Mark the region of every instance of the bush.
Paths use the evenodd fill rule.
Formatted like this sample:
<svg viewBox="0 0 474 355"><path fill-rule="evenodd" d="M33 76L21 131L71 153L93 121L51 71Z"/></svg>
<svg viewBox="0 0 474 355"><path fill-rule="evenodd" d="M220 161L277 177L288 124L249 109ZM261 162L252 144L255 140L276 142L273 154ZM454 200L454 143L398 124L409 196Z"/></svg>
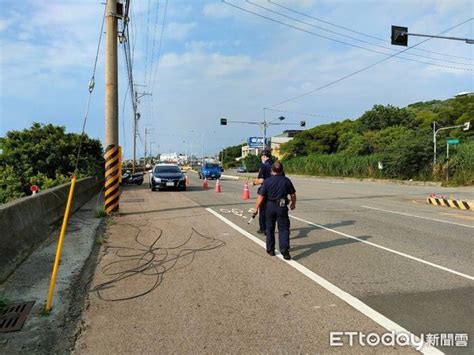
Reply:
<svg viewBox="0 0 474 355"><path fill-rule="evenodd" d="M0 138L0 203L5 203L14 199L30 194L30 186L34 184L39 186L41 190L47 189L70 181L70 176L75 170L77 150L81 136L73 133L66 133L64 127L34 123L31 128L20 131L8 131L6 136ZM83 140L81 154L78 164L77 178L103 174L103 166L102 147L99 140L91 139L85 134Z"/></svg>
<svg viewBox="0 0 474 355"><path fill-rule="evenodd" d="M474 185L474 141L471 141L465 144L460 144L457 148L453 149L453 154L450 160L449 164L449 168L450 184ZM443 174L442 177L445 178L446 176L446 164L444 164Z"/></svg>
<svg viewBox="0 0 474 355"><path fill-rule="evenodd" d="M255 155L251 154L250 154L244 158L243 161L245 168L248 172L253 172L258 171L261 163L261 161L259 157Z"/></svg>

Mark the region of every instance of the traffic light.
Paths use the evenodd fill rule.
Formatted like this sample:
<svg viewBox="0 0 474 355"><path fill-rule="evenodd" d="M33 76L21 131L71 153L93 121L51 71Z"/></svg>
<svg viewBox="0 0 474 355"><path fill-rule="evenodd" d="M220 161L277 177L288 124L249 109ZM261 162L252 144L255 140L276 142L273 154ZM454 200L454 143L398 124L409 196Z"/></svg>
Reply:
<svg viewBox="0 0 474 355"><path fill-rule="evenodd" d="M300 125L301 127L305 127L306 125L306 121L300 121Z"/></svg>
<svg viewBox="0 0 474 355"><path fill-rule="evenodd" d="M470 128L470 122L467 122L465 123L464 124L463 130L465 131L468 131Z"/></svg>
<svg viewBox="0 0 474 355"><path fill-rule="evenodd" d="M227 119L225 118L221 118L220 121L220 125L227 125Z"/></svg>
<svg viewBox="0 0 474 355"><path fill-rule="evenodd" d="M406 27L396 26L392 26L391 29L391 44L394 45L405 46L405 48L408 44L408 28Z"/></svg>

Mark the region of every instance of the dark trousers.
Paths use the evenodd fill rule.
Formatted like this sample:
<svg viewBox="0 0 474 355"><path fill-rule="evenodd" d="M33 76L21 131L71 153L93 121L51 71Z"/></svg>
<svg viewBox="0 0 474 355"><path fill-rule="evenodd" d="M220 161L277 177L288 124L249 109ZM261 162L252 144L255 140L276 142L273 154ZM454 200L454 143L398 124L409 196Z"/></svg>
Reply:
<svg viewBox="0 0 474 355"><path fill-rule="evenodd" d="M281 207L276 203L268 201L266 207L266 247L267 251L271 251L275 250L275 230L276 224L278 224L279 238L279 246L280 252L284 252L289 251L290 245L289 237L290 227L290 221L288 215L288 207Z"/></svg>
<svg viewBox="0 0 474 355"><path fill-rule="evenodd" d="M267 227L266 218L266 201L264 200L261 204L259 208L259 222L260 230L264 232L265 232Z"/></svg>

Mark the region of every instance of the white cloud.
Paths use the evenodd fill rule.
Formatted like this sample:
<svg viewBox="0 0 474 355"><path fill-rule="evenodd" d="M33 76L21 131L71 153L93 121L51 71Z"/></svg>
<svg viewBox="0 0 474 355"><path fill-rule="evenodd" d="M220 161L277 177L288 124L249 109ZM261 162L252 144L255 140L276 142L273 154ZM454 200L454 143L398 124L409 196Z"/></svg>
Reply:
<svg viewBox="0 0 474 355"><path fill-rule="evenodd" d="M12 22L11 20L5 19L0 19L0 32L4 31L5 30L9 27Z"/></svg>
<svg viewBox="0 0 474 355"><path fill-rule="evenodd" d="M166 39L178 40L179 41L186 39L191 33L194 28L195 28L197 24L193 22L191 23L182 23L172 22L167 25L165 30L166 34Z"/></svg>
<svg viewBox="0 0 474 355"><path fill-rule="evenodd" d="M141 127L150 121L162 131L185 135L191 129L202 131L216 130L220 132L205 150L210 153L220 147L235 143L251 134L258 134L254 127L233 125L224 129L216 123L219 116L231 119L256 120L261 118L262 108L311 90L381 59L380 55L337 44L248 15L220 2L211 3L203 6L189 0L193 8L185 3L170 1L161 59L158 66L158 76L153 86L146 89L153 92L153 96L143 98ZM14 102L16 96L28 99L39 112L30 113L26 108L16 104L15 113L27 112L31 116L44 116L45 101L62 103L66 106L83 102L83 95L87 94L87 82L94 59L103 7L99 2L30 1L27 15L17 18L6 16L12 23L0 24L5 33L15 33L15 37L0 36L2 52L0 59L3 83L8 83L8 100ZM281 109L317 113L339 117L355 117L376 103L389 103L401 105L426 99L449 97L453 93L464 91L469 83L469 72L454 71L395 59L391 60L326 89L277 107ZM437 12L443 2L431 0L412 0L422 4L407 16L397 2L364 2L364 9L351 2L338 1L334 7L334 0L274 0L285 5L343 25L385 38L393 16L403 24L432 31L448 27L467 14L466 6L462 12L445 18ZM135 21L131 27L138 32L134 54L134 75L136 83L144 83L145 58L146 2L133 2ZM466 44L434 40L422 45L426 49L473 57ZM102 131L101 111L102 99L97 97L96 119L91 119L95 135ZM101 95L103 54L101 50L95 95ZM58 117L81 116L82 112L61 111L54 105L50 105ZM162 150L173 150L174 140L156 139ZM125 89L125 78L121 61L119 77L122 93ZM302 118L288 113L287 120L296 122ZM322 121L308 119L308 127ZM473 32L466 25L466 36ZM68 92L81 94L66 97ZM410 1L400 0L407 7ZM242 0L238 6L248 6Z"/></svg>
<svg viewBox="0 0 474 355"><path fill-rule="evenodd" d="M232 8L228 5L223 4L225 3L220 2L218 3L211 3L207 4L204 6L203 11L204 16L215 18L224 18L232 16L233 14Z"/></svg>

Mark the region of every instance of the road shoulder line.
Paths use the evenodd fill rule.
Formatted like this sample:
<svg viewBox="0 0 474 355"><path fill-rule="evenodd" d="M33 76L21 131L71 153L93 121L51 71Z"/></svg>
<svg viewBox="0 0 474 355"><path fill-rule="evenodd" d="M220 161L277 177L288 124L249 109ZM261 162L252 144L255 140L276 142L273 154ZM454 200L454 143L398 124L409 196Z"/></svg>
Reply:
<svg viewBox="0 0 474 355"><path fill-rule="evenodd" d="M425 264L444 271L460 276L469 280L474 281L474 276L469 275L434 263L430 262L396 250L358 238L342 232L320 225L292 215L289 216L289 217L319 228L323 229L336 234L355 240L395 254L418 262Z"/></svg>
<svg viewBox="0 0 474 355"><path fill-rule="evenodd" d="M294 260L286 261L279 252L276 252L278 258L294 268L328 291L360 312L381 326L389 331L408 334L419 342L420 339L404 328L378 312L367 305L355 297L344 291ZM237 231L260 246L265 248L265 243L250 233L245 230L210 208L206 208L206 210ZM415 344L409 344L414 348L424 354L444 354L441 351L428 345L425 343L421 349L416 349Z"/></svg>
<svg viewBox="0 0 474 355"><path fill-rule="evenodd" d="M401 215L411 217L428 220L449 224L465 227L470 228L474 228L474 226L448 221L441 220L433 218L425 217L396 211L392 211L368 206L360 206L363 208L379 211L389 213Z"/></svg>

